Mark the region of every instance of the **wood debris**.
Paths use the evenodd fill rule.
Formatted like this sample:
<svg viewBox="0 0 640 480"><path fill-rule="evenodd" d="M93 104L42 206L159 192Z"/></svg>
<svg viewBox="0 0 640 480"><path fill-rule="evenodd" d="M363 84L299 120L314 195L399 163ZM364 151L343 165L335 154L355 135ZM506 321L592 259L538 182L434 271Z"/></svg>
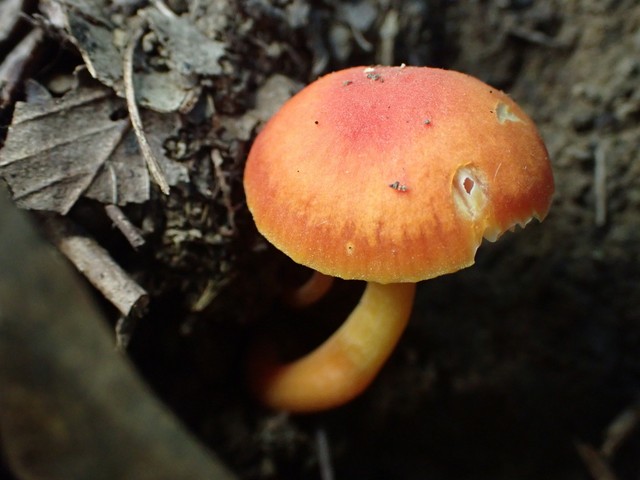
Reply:
<svg viewBox="0 0 640 480"><path fill-rule="evenodd" d="M612 467L613 460L616 453L637 429L640 424L640 403L635 403L621 411L610 423L605 431L603 440L600 448L596 448L584 442L576 442L575 446L578 453L588 470L594 480L618 480L618 477Z"/></svg>
<svg viewBox="0 0 640 480"><path fill-rule="evenodd" d="M144 313L148 305L149 299L147 292L134 281L111 257L96 241L82 232L80 228L68 219L58 216L51 215L43 217L44 230L49 239L91 283L95 287L125 316L139 316Z"/></svg>
<svg viewBox="0 0 640 480"><path fill-rule="evenodd" d="M131 223L122 210L116 205L111 204L105 206L105 211L108 217L112 220L114 225L123 235L134 249L136 249L144 245L145 241L141 230Z"/></svg>
<svg viewBox="0 0 640 480"><path fill-rule="evenodd" d="M114 352L112 337L106 329L102 313L77 277L40 237L23 215L10 205L3 192L0 196L0 223L8 234L0 236L0 383L0 424L2 428L2 477L20 479L68 479L91 478L127 479L152 478L157 479L238 480L212 451L203 447L151 392L130 363Z"/></svg>
<svg viewBox="0 0 640 480"><path fill-rule="evenodd" d="M594 480L619 480L609 464L609 463L599 451L587 443L576 442L576 449L588 470Z"/></svg>
<svg viewBox="0 0 640 480"><path fill-rule="evenodd" d="M640 426L640 402L629 406L619 413L611 422L606 430L604 440L600 449L601 453L607 458L612 458L617 451L624 443Z"/></svg>
<svg viewBox="0 0 640 480"><path fill-rule="evenodd" d="M133 56L135 48L142 34L141 28L138 32L131 37L125 50L124 63L124 73L125 97L130 119L143 157L146 163L149 173L161 190L165 195L169 195L169 185L165 176L151 148L143 127L138 106L136 100L136 96L133 84Z"/></svg>
<svg viewBox="0 0 640 480"><path fill-rule="evenodd" d="M594 156L594 174L595 218L595 226L600 227L605 225L607 221L607 154L609 149L608 145L602 144L605 142L599 142L595 149Z"/></svg>

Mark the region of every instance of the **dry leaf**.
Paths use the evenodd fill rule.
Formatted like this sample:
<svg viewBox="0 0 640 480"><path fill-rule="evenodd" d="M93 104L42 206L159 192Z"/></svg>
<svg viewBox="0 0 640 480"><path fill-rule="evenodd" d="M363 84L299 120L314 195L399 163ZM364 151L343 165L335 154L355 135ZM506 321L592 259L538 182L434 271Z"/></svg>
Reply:
<svg viewBox="0 0 640 480"><path fill-rule="evenodd" d="M193 82L185 78L177 72L170 70L164 72L151 70L153 71L136 71L133 76L136 98L136 102L140 105L157 111L167 113L179 111L183 105L191 103L193 96L197 96L200 91L200 87L194 86Z"/></svg>
<svg viewBox="0 0 640 480"><path fill-rule="evenodd" d="M189 20L151 7L142 10L126 27L113 25L108 16L107 6L101 1L82 2L78 0L58 0L56 4L61 7L57 12L63 17L66 30L80 52L91 75L102 83L114 89L118 95L124 96L123 77L123 48L137 29L141 28L144 19L162 47L152 55L159 55L155 62L149 62L144 52L137 54L134 61L134 83L137 102L142 106L161 112L174 112L192 105L201 91L197 76L211 76L223 74L219 61L226 52L224 43L208 38ZM150 67L150 63L163 65L160 69Z"/></svg>
<svg viewBox="0 0 640 480"><path fill-rule="evenodd" d="M74 9L69 11L63 11L66 15L66 28L73 39L91 75L104 84L113 88L119 93L123 93L122 79L123 75L122 64L122 54L114 42L114 28L107 24L97 21L95 17L90 17L94 21L89 21L81 11Z"/></svg>
<svg viewBox="0 0 640 480"><path fill-rule="evenodd" d="M90 185L99 169L117 146L128 126L128 119L112 120L111 115L122 106L122 102L106 90L85 88L74 91L62 98L34 104L18 102L15 109L13 121L8 133L4 148L0 151L0 174L10 187L14 201L22 208L53 211L65 214Z"/></svg>
<svg viewBox="0 0 640 480"><path fill-rule="evenodd" d="M146 165L140 153L137 141L130 129L128 118L113 120L114 114L124 111L124 103L107 89L83 87L70 93L59 99L51 99L36 103L17 102L13 121L8 133L5 146L0 152L0 177L4 178L11 189L14 201L22 208L51 211L66 214L82 194L108 204L142 203L150 198L150 182ZM189 181L186 167L169 159L164 154L163 143L178 127L178 116L162 115L146 110L143 117L148 140L170 185Z"/></svg>
<svg viewBox="0 0 640 480"><path fill-rule="evenodd" d="M5 0L0 3L0 42L7 40L16 27L21 17L21 12L23 8L23 0Z"/></svg>
<svg viewBox="0 0 640 480"><path fill-rule="evenodd" d="M194 74L210 76L222 74L222 70L219 61L225 53L225 44L221 42L210 39L200 32L194 24L184 17L168 16L154 8L150 8L145 11L145 15L158 38L165 48L169 64L172 69L187 77Z"/></svg>
<svg viewBox="0 0 640 480"><path fill-rule="evenodd" d="M140 152L137 140L133 130L129 130L113 153L106 162L87 191L86 196L108 204L124 205L128 203L142 203L150 198L150 178L146 164ZM142 119L150 146L156 157L161 167L168 184L172 186L189 181L188 171L185 166L169 159L164 154L163 142L179 128L179 119L177 115L161 114L148 110L142 112Z"/></svg>
<svg viewBox="0 0 640 480"><path fill-rule="evenodd" d="M16 93L19 89L23 78L36 57L36 53L43 42L44 34L42 30L38 29L34 29L19 42L0 64L0 110L10 105Z"/></svg>

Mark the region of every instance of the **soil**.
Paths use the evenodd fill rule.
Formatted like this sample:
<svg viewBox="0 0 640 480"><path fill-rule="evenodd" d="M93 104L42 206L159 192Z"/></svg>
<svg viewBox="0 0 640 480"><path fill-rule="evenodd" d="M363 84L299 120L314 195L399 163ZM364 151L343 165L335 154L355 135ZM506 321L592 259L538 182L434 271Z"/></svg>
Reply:
<svg viewBox="0 0 640 480"><path fill-rule="evenodd" d="M119 253L121 247L101 225L86 225L130 271L141 272L146 286L154 293L148 315L139 321L128 351L146 380L178 417L242 479L328 479L327 466L338 479L510 480L515 479L637 479L640 475L639 395L640 391L640 157L640 7L635 0L485 0L481 1L419 0L340 2L266 1L242 2L262 13L255 16L256 38L283 41L296 55L241 62L244 69L255 68L243 88L252 91L272 73L281 73L305 83L319 74L346 66L382 62L439 66L467 72L509 93L538 124L553 163L557 190L551 212L543 223L530 225L481 248L473 268L419 284L416 306L408 330L387 366L367 393L343 408L316 415L297 416L271 412L257 405L245 389L242 368L247 347L260 329L286 328L288 342L300 336L310 345L327 335L349 311L363 286L356 282L339 281L329 296L302 316L283 307L277 299L283 284L307 274L260 241L244 206L236 212L237 234L223 252L207 250L204 255L210 262L230 261L232 277L216 271L222 289L205 311L186 313L187 299L198 295L205 269L191 276L190 259L202 253L196 249L177 256L160 234L148 235L155 252ZM290 23L278 31L279 13L292 8L309 7L310 28ZM154 199L154 208L170 212L198 202L182 191L165 203ZM391 11L398 13L398 27L390 54L384 43L385 22ZM626 414L625 435L607 430L621 414ZM95 207L89 202L72 212L77 220L86 219ZM228 112L250 108L237 92ZM604 442L620 441L612 454L597 452ZM234 155L242 159L250 142L241 143ZM134 219L143 217L135 207L127 211ZM242 201L236 178L235 200Z"/></svg>

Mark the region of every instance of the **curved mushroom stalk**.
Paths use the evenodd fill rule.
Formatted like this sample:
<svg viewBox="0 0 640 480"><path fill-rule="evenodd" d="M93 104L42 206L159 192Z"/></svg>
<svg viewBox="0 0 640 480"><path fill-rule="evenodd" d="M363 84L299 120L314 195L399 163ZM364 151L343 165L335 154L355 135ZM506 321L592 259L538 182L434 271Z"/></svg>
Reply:
<svg viewBox="0 0 640 480"><path fill-rule="evenodd" d="M327 294L334 282L335 277L323 274L315 270L310 278L298 288L292 289L285 293L284 300L287 305L293 308L305 308L315 303L321 299Z"/></svg>
<svg viewBox="0 0 640 480"><path fill-rule="evenodd" d="M334 334L315 350L293 362L284 364L279 362L274 352L266 347L254 352L249 365L250 385L254 392L263 403L272 408L301 413L317 411L340 406L357 396L371 383L390 355L406 327L411 312L415 291L415 283L380 284L369 282L360 301L345 322Z"/></svg>

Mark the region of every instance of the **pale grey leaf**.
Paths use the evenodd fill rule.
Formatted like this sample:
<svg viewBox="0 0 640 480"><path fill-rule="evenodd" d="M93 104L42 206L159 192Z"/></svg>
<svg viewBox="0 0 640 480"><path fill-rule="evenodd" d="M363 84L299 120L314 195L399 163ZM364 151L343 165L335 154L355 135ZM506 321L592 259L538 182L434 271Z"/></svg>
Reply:
<svg viewBox="0 0 640 480"><path fill-rule="evenodd" d="M7 39L16 27L21 17L21 13L23 6L23 0L5 0L0 3L0 42Z"/></svg>
<svg viewBox="0 0 640 480"><path fill-rule="evenodd" d="M114 42L113 29L105 24L88 21L81 13L73 9L67 12L67 29L75 42L91 75L105 85L115 88L119 94L122 90L122 55Z"/></svg>
<svg viewBox="0 0 640 480"><path fill-rule="evenodd" d="M191 95L194 88L193 82L189 82L181 75L174 71L170 70L165 72L155 71L145 71L135 72L134 77L134 81L136 96L136 100L139 105L150 108L156 111L165 113L178 111Z"/></svg>
<svg viewBox="0 0 640 480"><path fill-rule="evenodd" d="M149 199L150 191L150 179L146 164L140 152L135 134L130 130L123 138L121 142L100 170L95 180L87 191L86 196L108 204L124 205L128 203L141 203ZM179 126L179 115L160 114L146 109L142 114L142 120L150 146L162 169L168 183L172 186L189 181L188 171L185 166L166 157L163 144L165 140L176 133Z"/></svg>
<svg viewBox="0 0 640 480"><path fill-rule="evenodd" d="M156 9L151 8L145 11L151 27L155 32L160 42L166 47L170 62L175 70L186 76L195 74L204 75L217 75L223 73L219 61L225 53L225 43L210 39L201 32L197 28L191 21L183 17L168 17Z"/></svg>
<svg viewBox="0 0 640 480"><path fill-rule="evenodd" d="M0 174L10 187L14 200L20 206L28 209L45 210L66 213L89 186L101 166L111 154L120 141L128 125L127 119L111 120L113 112L122 107L122 102L103 89L82 88L60 98L33 104L18 102L4 148L0 152Z"/></svg>

